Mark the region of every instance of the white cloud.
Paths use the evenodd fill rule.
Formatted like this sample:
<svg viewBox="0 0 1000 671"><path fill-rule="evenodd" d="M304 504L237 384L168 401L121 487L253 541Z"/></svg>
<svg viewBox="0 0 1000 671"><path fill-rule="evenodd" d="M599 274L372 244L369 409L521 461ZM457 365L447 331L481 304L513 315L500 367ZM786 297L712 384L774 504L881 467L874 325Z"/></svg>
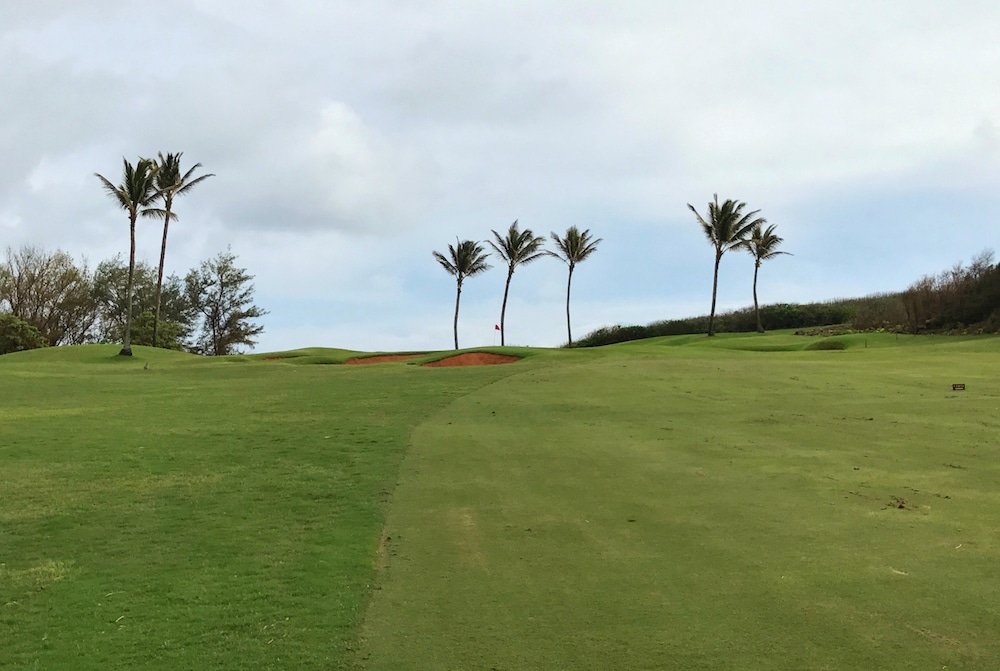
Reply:
<svg viewBox="0 0 1000 671"><path fill-rule="evenodd" d="M0 168L0 244L40 244L97 260L127 251L126 219L100 191L92 172L118 177L122 159L175 150L217 175L178 204L179 222L173 226L167 265L179 273L231 244L273 310L262 345L327 333L325 344L378 342L380 349L447 346L451 338L447 282L429 256L457 236L481 239L515 219L543 234L575 224L590 228L607 241L580 276L579 335L593 324L641 322L698 312L710 287L709 254L685 205L703 206L713 193L745 200L779 226L795 258L768 270L773 300L893 288L991 246L1000 162L1000 47L994 35L1000 8L989 2L777 0L751 4L734 0L541 3L303 1L278 8L264 1L190 0L169 6L41 0L7 6L0 32L0 141L6 149ZM563 268L541 265L519 277L515 313L530 314L534 332L516 337L555 345L565 336L559 309ZM497 280L483 278L462 311L492 329ZM725 300L745 305L741 262L727 258ZM139 257L155 257L158 227L146 221L139 229Z"/></svg>

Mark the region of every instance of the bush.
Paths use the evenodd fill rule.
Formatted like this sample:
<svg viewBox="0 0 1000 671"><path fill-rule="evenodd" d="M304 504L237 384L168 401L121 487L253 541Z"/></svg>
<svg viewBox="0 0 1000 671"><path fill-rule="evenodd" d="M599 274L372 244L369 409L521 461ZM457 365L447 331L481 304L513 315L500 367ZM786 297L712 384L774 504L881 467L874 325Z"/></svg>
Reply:
<svg viewBox="0 0 1000 671"><path fill-rule="evenodd" d="M867 299L852 299L809 304L780 304L760 306L761 319L766 329L810 328L850 323L857 313L860 305ZM707 333L709 317L705 315L691 318L654 322L646 326L614 326L597 329L575 343L575 347L591 347L654 337ZM715 324L717 333L751 332L756 331L757 325L753 307L715 315Z"/></svg>
<svg viewBox="0 0 1000 671"><path fill-rule="evenodd" d="M903 330L903 325L907 323L907 314L903 299L900 294L877 294L862 300L851 323L853 329L859 331L870 331L882 329L892 332L898 332Z"/></svg>
<svg viewBox="0 0 1000 671"><path fill-rule="evenodd" d="M986 250L973 260L968 267L958 264L951 269L936 276L925 276L908 288L901 297L906 317L906 325L909 331L915 333L927 331L952 332L992 332L997 331L995 313L1000 302L1000 265L994 265L992 252Z"/></svg>
<svg viewBox="0 0 1000 671"><path fill-rule="evenodd" d="M48 346L47 340L37 329L26 322L10 314L0 314L0 355L15 352L39 348Z"/></svg>

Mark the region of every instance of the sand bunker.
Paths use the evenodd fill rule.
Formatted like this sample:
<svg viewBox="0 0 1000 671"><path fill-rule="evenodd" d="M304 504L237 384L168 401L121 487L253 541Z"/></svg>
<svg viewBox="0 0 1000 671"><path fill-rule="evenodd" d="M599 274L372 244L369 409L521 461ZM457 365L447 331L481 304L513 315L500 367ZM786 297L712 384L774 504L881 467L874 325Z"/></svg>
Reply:
<svg viewBox="0 0 1000 671"><path fill-rule="evenodd" d="M381 355L348 359L345 363L349 365L376 363L384 363L400 361L411 359L419 355L411 354L404 354L402 355Z"/></svg>
<svg viewBox="0 0 1000 671"><path fill-rule="evenodd" d="M432 367L460 366L481 365L491 365L512 363L519 360L519 357L499 354L479 352L471 352L450 357L434 362L423 364L423 366Z"/></svg>

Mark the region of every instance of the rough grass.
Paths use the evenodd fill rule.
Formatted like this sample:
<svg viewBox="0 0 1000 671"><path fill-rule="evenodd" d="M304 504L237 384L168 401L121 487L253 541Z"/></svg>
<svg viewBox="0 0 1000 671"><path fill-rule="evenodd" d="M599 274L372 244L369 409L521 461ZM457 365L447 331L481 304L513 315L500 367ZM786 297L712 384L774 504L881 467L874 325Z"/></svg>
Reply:
<svg viewBox="0 0 1000 671"><path fill-rule="evenodd" d="M57 348L0 357L0 669L94 669L535 669L811 669L1000 668L998 563L1000 390L1000 339L837 335L844 351L810 351L817 339L782 334L663 338L589 350L534 351L516 366L428 369L405 362L374 366L293 365L344 361L358 352L300 349L275 362L268 355L214 359L137 348L134 359L116 357L116 347Z"/></svg>

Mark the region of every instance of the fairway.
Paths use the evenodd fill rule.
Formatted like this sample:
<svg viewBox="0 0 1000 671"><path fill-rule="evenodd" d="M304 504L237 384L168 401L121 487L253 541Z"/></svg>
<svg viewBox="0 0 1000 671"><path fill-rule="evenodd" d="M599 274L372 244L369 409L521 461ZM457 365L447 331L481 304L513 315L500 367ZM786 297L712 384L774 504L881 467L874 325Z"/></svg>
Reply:
<svg viewBox="0 0 1000 671"><path fill-rule="evenodd" d="M999 669L1000 452L1000 339L860 335L839 337L841 350L811 350L819 339L779 335L658 338L591 350L496 350L526 357L511 365L431 368L418 365L446 354L361 366L334 365L359 354L328 349L215 360L138 348L135 361L119 361L110 347L63 348L0 357L0 502L0 669L328 669Z"/></svg>

